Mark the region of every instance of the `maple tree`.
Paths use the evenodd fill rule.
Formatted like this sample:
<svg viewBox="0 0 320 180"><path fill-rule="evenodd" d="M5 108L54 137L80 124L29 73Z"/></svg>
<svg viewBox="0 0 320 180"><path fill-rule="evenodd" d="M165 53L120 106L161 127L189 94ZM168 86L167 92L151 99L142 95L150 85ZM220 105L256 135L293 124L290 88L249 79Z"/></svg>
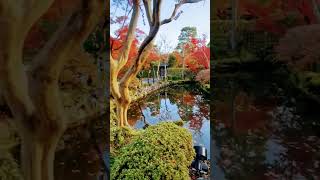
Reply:
<svg viewBox="0 0 320 180"><path fill-rule="evenodd" d="M171 54L175 59L176 60L176 64L177 66L181 66L182 64L182 58L181 54L177 51L173 51Z"/></svg>
<svg viewBox="0 0 320 180"><path fill-rule="evenodd" d="M125 2L125 4L131 6L132 11L128 28L125 39L122 43L119 53L117 57L113 57L112 52L110 55L110 86L112 96L116 104L118 120L117 125L122 127L128 125L127 116L128 109L131 102L131 99L129 91L129 85L131 82L141 70L146 61L153 46L153 42L159 30L160 26L169 23L175 19L177 19L179 9L182 5L196 3L203 0L182 0L178 1L171 15L167 19L161 20L160 19L161 6L162 0L154 0L153 3L149 0L133 0L131 1ZM142 42L139 46L137 55L134 58L132 63L121 79L119 77L120 72L127 63L130 58L129 54L136 35L139 15L144 6L145 14L146 18L149 25L149 32L147 36L143 38Z"/></svg>
<svg viewBox="0 0 320 180"><path fill-rule="evenodd" d="M318 0L259 0L261 1L253 0L242 0L237 3L238 7L238 16L244 19L252 20L256 20L256 31L265 31L270 32L276 34L284 34L287 29L297 25L311 24L320 23L320 13L319 9L320 1ZM216 16L220 19L231 19L230 4L225 1L219 1L215 2Z"/></svg>
<svg viewBox="0 0 320 180"><path fill-rule="evenodd" d="M276 0L270 0L262 4L255 1L249 0L244 0L246 1L241 1L240 6L241 11L244 12L257 19L256 22L256 26L257 30L261 30L271 32L277 34L284 34L288 28L298 25L308 24L312 24L320 22L320 18L317 15L318 10L314 10L314 6L320 3L319 1L315 3L315 0L285 0L287 1L281 0L282 1Z"/></svg>
<svg viewBox="0 0 320 180"><path fill-rule="evenodd" d="M195 38L197 35L197 31L196 27L187 27L189 26L182 28L179 36L178 37L178 44L176 48L176 49L181 52L184 45L188 43L190 40L190 38Z"/></svg>
<svg viewBox="0 0 320 180"><path fill-rule="evenodd" d="M208 69L210 65L210 48L206 46L206 38L204 35L202 39L200 37L199 39L195 38L190 38L190 43L189 43L184 46L185 50L183 51L188 52L188 55L184 58L186 59L186 63L188 67L191 71L196 72L200 70L201 69Z"/></svg>
<svg viewBox="0 0 320 180"><path fill-rule="evenodd" d="M280 39L279 45L276 46L275 49L278 55L278 59L283 62L284 62L294 69L303 70L312 70L314 65L319 62L320 58L320 50L319 52L320 47L319 43L320 39L320 27L319 23L314 25L308 25L296 27L289 30L284 37Z"/></svg>

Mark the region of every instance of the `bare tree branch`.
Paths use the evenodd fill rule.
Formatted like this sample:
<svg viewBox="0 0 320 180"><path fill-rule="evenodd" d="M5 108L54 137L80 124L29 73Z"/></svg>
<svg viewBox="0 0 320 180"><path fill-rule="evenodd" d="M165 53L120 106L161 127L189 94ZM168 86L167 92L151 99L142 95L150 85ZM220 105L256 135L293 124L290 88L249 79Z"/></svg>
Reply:
<svg viewBox="0 0 320 180"><path fill-rule="evenodd" d="M154 20L154 24L151 28L150 26L150 31L148 35L144 40L141 45L138 51L138 54L134 62L133 67L129 69L121 80L120 84L125 84L126 87L130 82L130 80L132 76L136 76L139 71L144 63L148 54L149 54L148 51L153 46L152 42L154 41L155 37L159 30L160 26L160 11L162 0L155 0L156 2L154 5L153 10Z"/></svg>
<svg viewBox="0 0 320 180"><path fill-rule="evenodd" d="M134 39L138 21L139 15L140 10L139 7L140 0L133 0L133 10L131 20L129 26L128 31L125 42L119 56L119 65L121 69L126 63L128 58L131 45Z"/></svg>
<svg viewBox="0 0 320 180"><path fill-rule="evenodd" d="M176 4L174 9L170 17L161 21L161 25L169 23L176 17L178 10L183 4L193 3L197 3L201 1L204 1L202 0L182 0L177 4Z"/></svg>
<svg viewBox="0 0 320 180"><path fill-rule="evenodd" d="M149 24L150 28L153 24L153 16L151 10L151 0L143 0L144 5L146 12L147 17Z"/></svg>

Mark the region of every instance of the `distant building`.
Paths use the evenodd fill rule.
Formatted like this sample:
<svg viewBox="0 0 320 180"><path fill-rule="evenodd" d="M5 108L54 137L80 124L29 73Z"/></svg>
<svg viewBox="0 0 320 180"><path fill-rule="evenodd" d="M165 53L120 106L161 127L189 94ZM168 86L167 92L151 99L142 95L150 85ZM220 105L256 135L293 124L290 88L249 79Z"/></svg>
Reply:
<svg viewBox="0 0 320 180"><path fill-rule="evenodd" d="M160 77L163 78L165 77L166 72L168 68L168 63L161 63L159 69L160 73Z"/></svg>

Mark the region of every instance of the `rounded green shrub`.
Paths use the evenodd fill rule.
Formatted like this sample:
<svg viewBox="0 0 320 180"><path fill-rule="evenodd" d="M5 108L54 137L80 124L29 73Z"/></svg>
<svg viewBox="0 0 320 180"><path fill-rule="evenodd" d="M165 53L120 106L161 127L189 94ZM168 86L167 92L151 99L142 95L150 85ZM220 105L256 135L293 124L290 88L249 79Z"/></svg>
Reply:
<svg viewBox="0 0 320 180"><path fill-rule="evenodd" d="M193 149L191 133L185 129L171 122L164 122L154 126L149 127L144 131L131 143L120 150L119 156L115 157L115 160L111 168L111 179L116 180L183 180L190 180L188 168L192 161L195 154Z"/></svg>

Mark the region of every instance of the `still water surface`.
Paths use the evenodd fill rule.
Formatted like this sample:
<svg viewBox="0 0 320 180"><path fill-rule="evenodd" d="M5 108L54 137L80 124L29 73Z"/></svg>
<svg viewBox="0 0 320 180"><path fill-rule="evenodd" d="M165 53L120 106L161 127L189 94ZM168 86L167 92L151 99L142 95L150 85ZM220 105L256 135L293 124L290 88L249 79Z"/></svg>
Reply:
<svg viewBox="0 0 320 180"><path fill-rule="evenodd" d="M136 103L132 104L128 112L128 118L130 125L138 129L142 129L148 125L154 125L160 122L167 121L174 121L183 120L184 124L183 126L191 132L193 136L193 141L194 145L201 145L206 147L208 154L208 159L210 154L210 136L209 103L209 98L204 95L201 91L195 89L195 86L189 85L181 85L177 86L174 86L163 89L160 91L151 95L144 99Z"/></svg>
<svg viewBox="0 0 320 180"><path fill-rule="evenodd" d="M215 180L316 180L320 179L320 145L319 132L320 128L319 119L319 112L310 109L320 109L302 99L290 94L290 89L286 90L268 77L262 77L258 75L221 77L216 82L216 96L213 105L214 113L216 117L213 123L212 129L213 137L212 145L213 157L212 173L211 177Z"/></svg>

